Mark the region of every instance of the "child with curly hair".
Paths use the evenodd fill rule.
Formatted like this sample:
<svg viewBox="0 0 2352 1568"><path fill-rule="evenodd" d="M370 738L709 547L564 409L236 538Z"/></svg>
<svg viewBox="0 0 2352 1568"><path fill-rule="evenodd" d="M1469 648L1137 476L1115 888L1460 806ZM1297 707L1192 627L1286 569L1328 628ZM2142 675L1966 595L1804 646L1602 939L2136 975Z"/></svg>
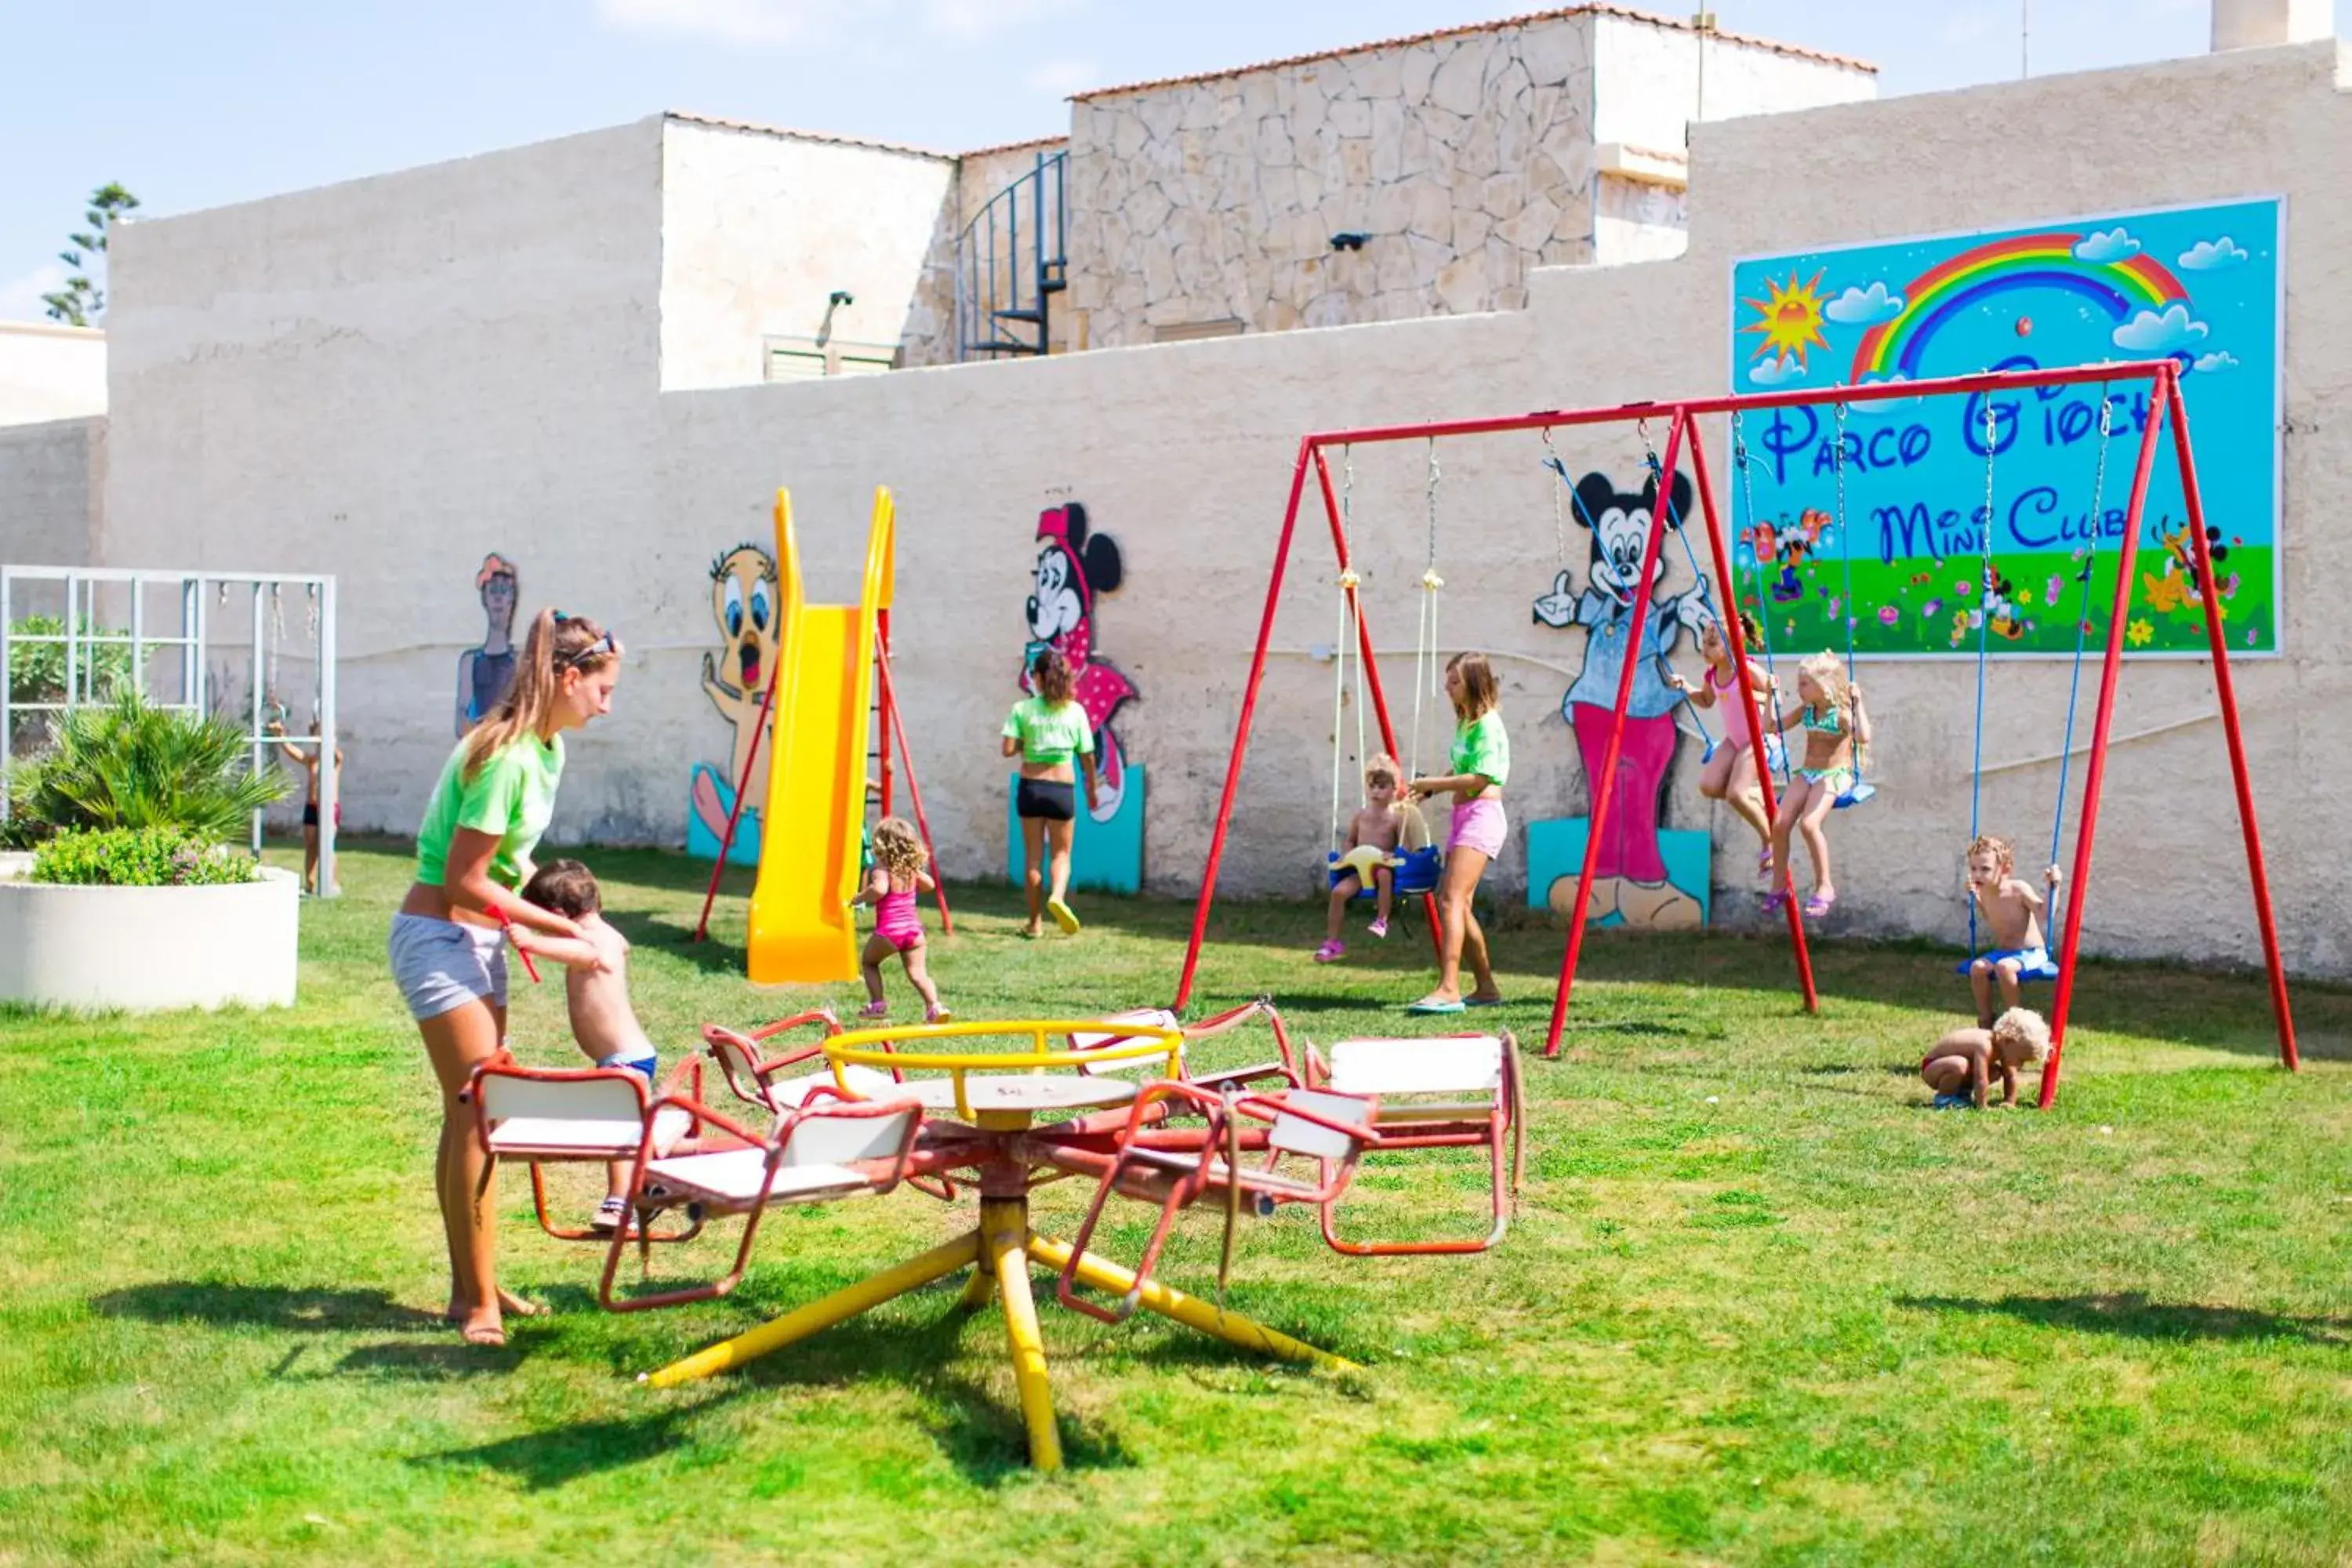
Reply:
<svg viewBox="0 0 2352 1568"><path fill-rule="evenodd" d="M2038 1013L2014 1006L2000 1016L1990 1026L1956 1029L1943 1036L1922 1059L1921 1077L1935 1092L1934 1110L1985 1109L1991 1078L1998 1074L2003 1086L2002 1105L2015 1104L2019 1068L2044 1064L2052 1051L2049 1026Z"/></svg>
<svg viewBox="0 0 2352 1568"><path fill-rule="evenodd" d="M861 970L870 1000L858 1016L876 1021L887 1017L880 965L892 952L898 953L909 981L926 1003L926 1023L947 1022L951 1016L927 972L925 958L926 937L916 905L920 893L931 890L936 883L927 868L929 856L916 828L902 817L885 817L872 829L873 867L865 886L852 902L874 904L877 911L876 926L862 952Z"/></svg>

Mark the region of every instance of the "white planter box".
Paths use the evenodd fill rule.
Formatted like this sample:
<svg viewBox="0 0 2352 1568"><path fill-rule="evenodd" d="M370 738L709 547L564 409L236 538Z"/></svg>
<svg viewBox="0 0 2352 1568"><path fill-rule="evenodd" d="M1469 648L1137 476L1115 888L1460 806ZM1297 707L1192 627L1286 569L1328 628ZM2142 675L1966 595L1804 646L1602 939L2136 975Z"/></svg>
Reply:
<svg viewBox="0 0 2352 1568"><path fill-rule="evenodd" d="M241 885L148 888L58 886L28 882L29 855L0 855L0 1001L73 1008L146 1010L194 1007L291 1005L296 998L300 879L289 871L264 868L259 881Z"/></svg>

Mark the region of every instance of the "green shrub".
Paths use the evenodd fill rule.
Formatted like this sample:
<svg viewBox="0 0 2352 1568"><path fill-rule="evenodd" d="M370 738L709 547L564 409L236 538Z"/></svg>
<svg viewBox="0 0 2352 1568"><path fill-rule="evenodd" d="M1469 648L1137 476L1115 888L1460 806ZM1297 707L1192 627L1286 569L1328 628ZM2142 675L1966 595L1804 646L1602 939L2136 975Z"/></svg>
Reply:
<svg viewBox="0 0 2352 1568"><path fill-rule="evenodd" d="M6 671L10 700L16 704L60 702L66 692L67 644L60 642L10 642ZM76 685L89 698L104 702L131 686L132 658L130 646L111 643L77 648ZM61 616L34 615L15 621L11 628L13 636L63 637L66 624ZM83 636L121 635L85 618L79 627Z"/></svg>
<svg viewBox="0 0 2352 1568"><path fill-rule="evenodd" d="M10 810L53 828L174 827L208 843L241 835L251 815L286 794L289 781L275 768L251 773L251 744L239 728L220 720L155 707L135 693L124 692L108 706L79 709L52 727L53 750L39 759L10 770Z"/></svg>
<svg viewBox="0 0 2352 1568"><path fill-rule="evenodd" d="M37 851L30 879L42 883L131 887L235 884L257 879L259 866L248 856L173 827L139 827L100 830L70 829L53 834Z"/></svg>

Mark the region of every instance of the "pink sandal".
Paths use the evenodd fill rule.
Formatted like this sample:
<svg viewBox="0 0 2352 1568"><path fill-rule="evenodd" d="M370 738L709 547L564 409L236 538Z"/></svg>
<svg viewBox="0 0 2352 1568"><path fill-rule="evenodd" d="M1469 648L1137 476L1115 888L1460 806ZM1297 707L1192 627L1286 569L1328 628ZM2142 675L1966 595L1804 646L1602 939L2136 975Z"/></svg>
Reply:
<svg viewBox="0 0 2352 1568"><path fill-rule="evenodd" d="M1328 940L1313 953L1313 961L1319 963L1334 963L1345 956L1346 950L1345 942L1336 940Z"/></svg>
<svg viewBox="0 0 2352 1568"><path fill-rule="evenodd" d="M877 1020L887 1018L888 1014L888 1005L886 1000L877 1000L869 1003L860 1009L856 1016L862 1020Z"/></svg>
<svg viewBox="0 0 2352 1568"><path fill-rule="evenodd" d="M1807 900L1802 907L1802 914L1809 919L1820 919L1831 912L1837 901L1834 892L1825 895L1817 892Z"/></svg>
<svg viewBox="0 0 2352 1568"><path fill-rule="evenodd" d="M1779 914L1788 904L1790 896L1787 892L1777 890L1764 896L1761 906L1762 916L1770 917Z"/></svg>

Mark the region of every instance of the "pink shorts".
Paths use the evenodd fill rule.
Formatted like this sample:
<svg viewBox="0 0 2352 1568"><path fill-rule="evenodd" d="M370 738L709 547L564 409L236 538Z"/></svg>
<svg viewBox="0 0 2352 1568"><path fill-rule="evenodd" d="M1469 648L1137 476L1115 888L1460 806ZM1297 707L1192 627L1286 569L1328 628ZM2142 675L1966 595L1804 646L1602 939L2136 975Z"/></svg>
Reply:
<svg viewBox="0 0 2352 1568"><path fill-rule="evenodd" d="M1506 842L1507 823L1500 800L1492 798L1481 798L1457 804L1453 810L1447 845L1449 850L1460 847L1479 852L1491 860L1499 857Z"/></svg>

